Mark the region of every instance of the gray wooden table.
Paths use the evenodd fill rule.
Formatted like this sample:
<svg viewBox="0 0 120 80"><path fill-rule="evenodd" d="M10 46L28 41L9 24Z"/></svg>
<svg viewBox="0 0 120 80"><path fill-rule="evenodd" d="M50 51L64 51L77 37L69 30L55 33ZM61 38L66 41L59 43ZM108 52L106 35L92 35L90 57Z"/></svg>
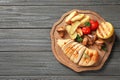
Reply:
<svg viewBox="0 0 120 80"><path fill-rule="evenodd" d="M120 80L120 0L0 0L0 80L10 79L11 80L25 80L23 79L30 80L35 80L39 79L40 80ZM117 37L111 54L109 58L102 69L98 71L91 71L87 72L77 73L66 67L58 62L53 55L51 49L50 45L51 46L49 33L52 26L54 22L55 22L66 12L73 9L87 9L92 10L98 13L107 20L114 24L116 35Z"/></svg>

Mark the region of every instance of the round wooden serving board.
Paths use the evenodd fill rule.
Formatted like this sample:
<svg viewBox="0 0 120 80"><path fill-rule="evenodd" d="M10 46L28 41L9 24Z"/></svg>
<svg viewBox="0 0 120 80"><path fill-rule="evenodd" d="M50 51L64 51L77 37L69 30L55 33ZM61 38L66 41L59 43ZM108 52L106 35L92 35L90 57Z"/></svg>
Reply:
<svg viewBox="0 0 120 80"><path fill-rule="evenodd" d="M108 58L111 52L112 48L115 38L115 34L110 38L106 40L105 41L106 45L107 43L107 49L106 53L105 51L98 51L100 56L100 59L97 65L96 66L86 67L82 67L76 64L69 60L69 58L64 54L62 50L57 44L57 40L60 39L61 39L61 38L58 33L57 30L58 28L65 25L65 22L64 21L66 17L67 16L73 11L75 11L73 10L71 11L70 11L64 14L59 21L54 24L50 33L51 39L51 45L53 53L57 60L61 63L73 70L77 72L87 71L92 70L97 70L101 69L105 62ZM96 20L100 23L102 22L106 22L105 20L96 13L88 10L80 10L74 9L81 13L83 13L87 15L88 15L95 20ZM69 36L67 35L62 39L69 39ZM93 46L90 48L95 48L95 46Z"/></svg>

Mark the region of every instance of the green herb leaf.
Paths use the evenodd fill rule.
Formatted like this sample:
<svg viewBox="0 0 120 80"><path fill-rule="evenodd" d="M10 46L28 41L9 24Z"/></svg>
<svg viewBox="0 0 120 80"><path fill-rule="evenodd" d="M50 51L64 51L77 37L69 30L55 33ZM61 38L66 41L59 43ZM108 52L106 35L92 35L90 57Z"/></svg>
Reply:
<svg viewBox="0 0 120 80"><path fill-rule="evenodd" d="M106 44L103 44L102 49L102 50L107 51L107 49Z"/></svg>
<svg viewBox="0 0 120 80"><path fill-rule="evenodd" d="M85 25L86 26L91 26L90 22L86 22Z"/></svg>
<svg viewBox="0 0 120 80"><path fill-rule="evenodd" d="M75 40L77 42L82 42L83 40L78 34Z"/></svg>

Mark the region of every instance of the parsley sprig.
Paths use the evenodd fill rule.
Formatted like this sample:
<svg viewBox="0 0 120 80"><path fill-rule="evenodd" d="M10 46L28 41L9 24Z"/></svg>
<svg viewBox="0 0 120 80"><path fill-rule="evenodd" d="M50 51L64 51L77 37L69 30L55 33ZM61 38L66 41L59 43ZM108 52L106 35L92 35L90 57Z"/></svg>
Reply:
<svg viewBox="0 0 120 80"><path fill-rule="evenodd" d="M103 43L102 50L107 51L107 47L105 43L104 45Z"/></svg>
<svg viewBox="0 0 120 80"><path fill-rule="evenodd" d="M80 43L81 42L83 41L83 38L78 35L77 36L75 40L75 41Z"/></svg>
<svg viewBox="0 0 120 80"><path fill-rule="evenodd" d="M85 22L85 26L91 27L89 26L91 26L90 22Z"/></svg>

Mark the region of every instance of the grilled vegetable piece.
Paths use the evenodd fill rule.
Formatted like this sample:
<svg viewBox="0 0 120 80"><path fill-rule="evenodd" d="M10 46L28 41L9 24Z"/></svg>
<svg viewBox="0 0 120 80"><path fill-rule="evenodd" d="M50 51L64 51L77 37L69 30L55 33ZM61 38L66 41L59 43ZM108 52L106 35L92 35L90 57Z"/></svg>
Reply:
<svg viewBox="0 0 120 80"><path fill-rule="evenodd" d="M111 23L107 22L102 22L99 26L96 32L97 36L102 39L106 39L110 38L113 34L114 33L114 29Z"/></svg>
<svg viewBox="0 0 120 80"><path fill-rule="evenodd" d="M71 19L79 13L76 11L71 12L66 18L65 21L67 24L71 24Z"/></svg>

